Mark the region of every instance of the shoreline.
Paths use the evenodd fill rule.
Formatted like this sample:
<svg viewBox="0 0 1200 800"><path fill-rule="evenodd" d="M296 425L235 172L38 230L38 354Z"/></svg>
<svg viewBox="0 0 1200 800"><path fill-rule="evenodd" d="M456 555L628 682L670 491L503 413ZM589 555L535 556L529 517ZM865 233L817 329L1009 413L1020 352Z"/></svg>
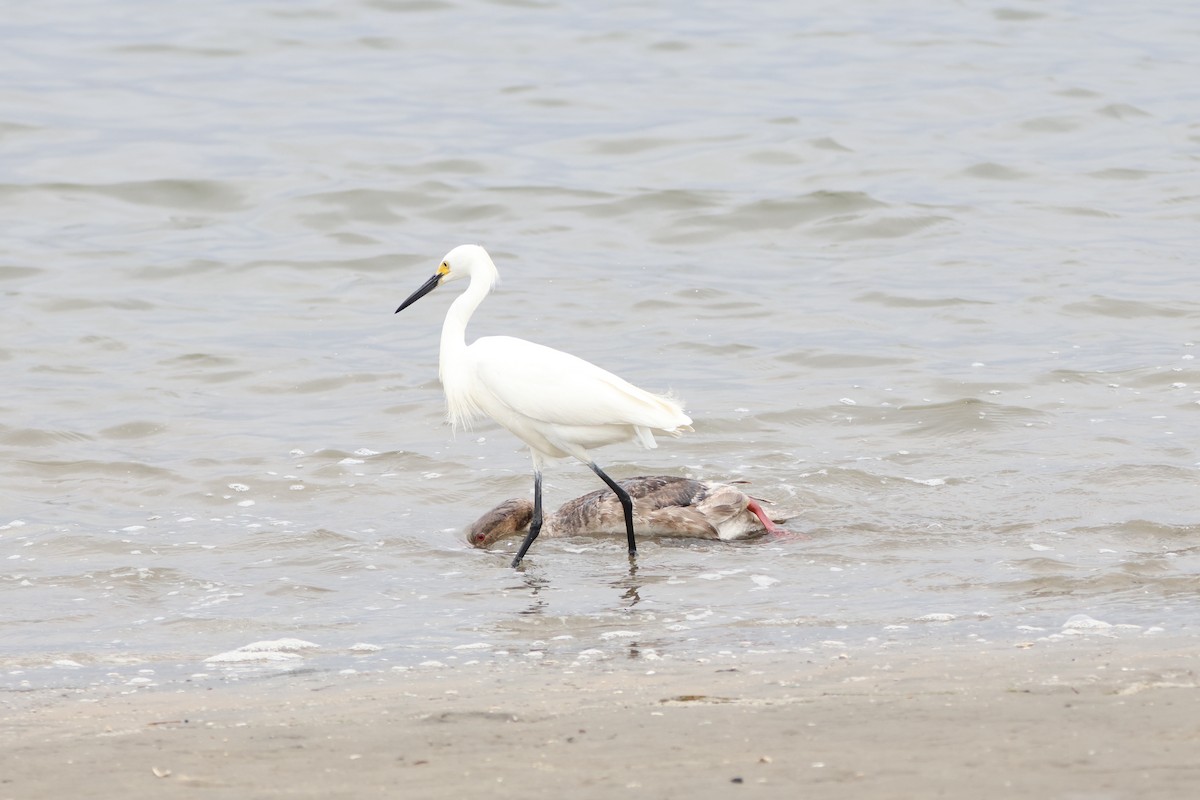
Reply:
<svg viewBox="0 0 1200 800"><path fill-rule="evenodd" d="M460 797L484 789L493 797L527 797L531 791L571 792L571 797L610 797L617 791L651 797L717 797L738 789L776 797L802 789L823 797L872 798L936 795L1165 798L1187 796L1200 782L1200 683L1200 645L1189 639L1126 640L1084 638L1025 649L971 646L814 657L746 656L736 665L655 661L598 662L583 665L482 663L350 675L307 672L226 681L173 684L139 691L53 691L4 714L0 799L89 794L99 786L133 800L182 793L215 797Z"/></svg>

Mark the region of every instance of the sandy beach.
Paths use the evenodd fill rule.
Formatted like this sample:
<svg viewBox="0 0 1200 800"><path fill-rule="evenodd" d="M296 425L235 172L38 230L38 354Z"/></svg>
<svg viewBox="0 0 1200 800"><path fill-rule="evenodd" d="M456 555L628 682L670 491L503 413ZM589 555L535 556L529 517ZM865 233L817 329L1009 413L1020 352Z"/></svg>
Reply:
<svg viewBox="0 0 1200 800"><path fill-rule="evenodd" d="M758 796L875 798L898 797L1177 798L1191 796L1200 782L1200 698L1196 687L1200 650L1190 643L1085 639L1020 647L961 647L857 655L830 651L802 657L771 655L738 658L735 662L481 663L370 674L303 673L232 681L200 681L117 694L111 689L8 694L1 743L0 798L119 796L128 798L191 797L530 797L725 797L744 792Z"/></svg>

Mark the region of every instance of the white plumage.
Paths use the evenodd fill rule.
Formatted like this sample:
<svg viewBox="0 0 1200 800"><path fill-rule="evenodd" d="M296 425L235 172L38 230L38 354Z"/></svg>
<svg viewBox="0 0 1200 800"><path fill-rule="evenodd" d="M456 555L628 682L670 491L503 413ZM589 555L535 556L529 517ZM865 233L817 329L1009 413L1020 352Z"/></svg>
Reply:
<svg viewBox="0 0 1200 800"><path fill-rule="evenodd" d="M460 245L447 254L432 277L399 306L397 313L444 283L469 277L469 284L448 310L441 334L439 374L446 395L449 421L458 428L483 415L491 418L529 445L535 474L534 511L529 533L512 564L517 566L541 529L541 470L544 459L571 456L587 464L613 490L624 508L630 556L636 555L631 502L626 491L597 466L587 451L595 447L635 439L648 448L656 447L654 431L676 436L690 429L691 420L676 400L644 391L617 376L570 354L520 339L504 336L481 337L468 346L464 336L469 319L498 280L498 271L487 252L478 245Z"/></svg>

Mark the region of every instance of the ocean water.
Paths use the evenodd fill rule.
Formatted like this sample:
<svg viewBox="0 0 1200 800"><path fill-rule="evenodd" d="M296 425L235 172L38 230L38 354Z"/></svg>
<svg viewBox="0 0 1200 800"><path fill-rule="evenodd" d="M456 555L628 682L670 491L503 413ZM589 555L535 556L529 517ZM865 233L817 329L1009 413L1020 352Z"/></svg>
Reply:
<svg viewBox="0 0 1200 800"><path fill-rule="evenodd" d="M1196 257L1200 219L1200 13L1193 4L1053 3L619 3L588 10L557 2L208 2L202 13L175 5L116 0L27 4L6 14L0 86L0 668L8 688L140 683L244 668L387 669L485 659L734 659L752 651L806 654L956 643L1047 646L1078 635L1184 637L1200 636L1200 307ZM392 314L456 243L485 244L501 270L501 283L476 316L468 336L507 333L573 352L648 388L684 398L696 432L651 451L617 445L594 454L615 477L657 473L743 481L807 540L643 543L632 570L620 538L538 541L521 572L509 568L512 546L481 553L466 546L461 529L496 502L532 492L529 458L513 436L491 424L452 433L437 380L437 334L457 284ZM545 473L548 505L600 487L586 467L563 461Z"/></svg>

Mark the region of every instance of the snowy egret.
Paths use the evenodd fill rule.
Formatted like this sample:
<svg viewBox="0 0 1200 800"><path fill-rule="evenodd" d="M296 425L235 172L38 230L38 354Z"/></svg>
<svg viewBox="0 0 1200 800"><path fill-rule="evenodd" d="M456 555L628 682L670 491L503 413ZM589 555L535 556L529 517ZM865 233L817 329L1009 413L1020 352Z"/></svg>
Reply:
<svg viewBox="0 0 1200 800"><path fill-rule="evenodd" d="M542 528L542 468L546 458L574 457L586 464L616 495L623 510L630 558L637 556L630 494L599 467L587 452L592 448L634 439L647 448L655 448L654 430L676 437L691 429L689 417L674 399L646 392L607 371L567 353L516 338L504 336L481 337L467 346L464 333L470 318L497 281L499 272L485 249L477 245L461 245L450 250L430 278L396 309L397 314L444 283L469 277L468 286L451 305L445 317L440 342L439 375L447 401L449 420L454 427L464 426L480 416L488 416L529 445L534 473L534 498L529 531L511 565L518 566Z"/></svg>
<svg viewBox="0 0 1200 800"><path fill-rule="evenodd" d="M789 535L764 512L760 501L747 495L735 486L668 476L647 476L618 481L633 500L634 519L641 536L688 537L732 541L760 534ZM561 536L616 533L623 527L623 510L608 490L601 489L569 501L545 519L541 533L548 536ZM467 529L467 542L484 549L500 539L520 535L531 522L533 505L527 498L507 500L482 516Z"/></svg>

